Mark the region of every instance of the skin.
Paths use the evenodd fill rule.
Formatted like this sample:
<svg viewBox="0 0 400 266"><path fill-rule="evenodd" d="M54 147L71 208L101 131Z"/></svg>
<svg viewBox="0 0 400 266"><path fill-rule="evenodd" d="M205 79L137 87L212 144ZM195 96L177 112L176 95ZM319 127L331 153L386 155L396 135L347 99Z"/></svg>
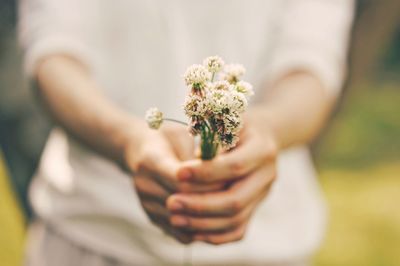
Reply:
<svg viewBox="0 0 400 266"><path fill-rule="evenodd" d="M63 55L52 55L43 59L38 65L35 75L39 84L41 97L53 118L71 134L96 151L114 161L132 173L134 186L141 200L143 208L154 223L181 242L188 243L195 240L215 244L224 244L242 239L252 215L261 201L266 197L276 177L276 158L281 150L296 144L308 143L319 132L332 107L333 97L329 96L320 81L310 73L295 69L272 84L266 84L268 94L258 95L260 102L247 112L244 118L244 125L238 146L231 150L223 152L211 161L202 161L194 157L195 149L192 138L182 126L167 124L158 131L149 129L143 120L126 113L105 98L100 92L100 86L94 82L89 71L78 61Z"/></svg>

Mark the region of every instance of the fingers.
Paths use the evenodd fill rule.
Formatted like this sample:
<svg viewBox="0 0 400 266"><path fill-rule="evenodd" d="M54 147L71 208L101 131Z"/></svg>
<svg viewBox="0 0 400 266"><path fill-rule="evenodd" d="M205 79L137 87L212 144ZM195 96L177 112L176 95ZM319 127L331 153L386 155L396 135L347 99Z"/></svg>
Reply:
<svg viewBox="0 0 400 266"><path fill-rule="evenodd" d="M229 189L222 191L199 194L174 194L167 199L167 206L170 211L174 213L183 213L200 216L231 216L236 214L243 210L251 201L267 190L270 185L275 178L275 171L274 167L267 165L254 172L247 177L233 184Z"/></svg>
<svg viewBox="0 0 400 266"><path fill-rule="evenodd" d="M201 233L197 234L194 236L194 240L198 241L202 241L208 243L216 245L238 241L242 239L244 237L247 225L247 223L244 223L232 231L221 233Z"/></svg>
<svg viewBox="0 0 400 266"><path fill-rule="evenodd" d="M142 205L145 211L150 219L154 224L158 226L167 234L171 236L180 242L184 244L188 244L188 243L192 242L192 236L189 234L170 225L169 220L170 214L168 210L161 204L157 202L144 200L142 201Z"/></svg>
<svg viewBox="0 0 400 266"><path fill-rule="evenodd" d="M174 214L170 217L170 221L173 226L187 230L199 232L224 232L232 230L239 226L248 220L256 207L263 197L259 197L251 203L241 211L237 214L231 217L205 217L187 216L178 214Z"/></svg>
<svg viewBox="0 0 400 266"><path fill-rule="evenodd" d="M174 182L177 180L176 175L177 177L177 172L180 166L180 163L174 155L170 154L164 154L161 152L152 152L147 154L147 157L144 162L145 169L150 171L154 174L161 176L168 180L170 182Z"/></svg>
<svg viewBox="0 0 400 266"><path fill-rule="evenodd" d="M189 133L186 128L184 128L180 125L175 125L165 124L161 129L166 137L169 141L173 149L179 160L183 161L186 160L193 159L195 155L195 144L194 139Z"/></svg>
<svg viewBox="0 0 400 266"><path fill-rule="evenodd" d="M165 202L167 198L170 194L165 188L160 185L149 175L138 175L134 177L134 182L136 190L140 197L149 198L156 200L160 202Z"/></svg>
<svg viewBox="0 0 400 266"><path fill-rule="evenodd" d="M170 212L168 211L166 207L159 203L155 201L144 200L143 202L142 200L142 205L144 209L147 213L153 217L155 217L158 219L169 220L170 216Z"/></svg>
<svg viewBox="0 0 400 266"><path fill-rule="evenodd" d="M221 190L225 188L225 183L203 184L198 184L186 182L182 182L172 181L168 179L166 179L160 176L155 176L157 177L149 177L156 179L158 183L165 187L169 192L174 193L178 192L187 193L199 193L217 191Z"/></svg>
<svg viewBox="0 0 400 266"><path fill-rule="evenodd" d="M176 189L175 192L194 193L201 193L218 191L223 190L226 186L226 184L224 183L204 184L197 184L186 182L181 182L176 185Z"/></svg>
<svg viewBox="0 0 400 266"><path fill-rule="evenodd" d="M171 236L180 242L184 244L188 244L192 242L193 240L192 235L184 232L170 225L168 221L159 217L155 216L149 214L149 217L152 222L161 229L162 229L164 233Z"/></svg>
<svg viewBox="0 0 400 266"><path fill-rule="evenodd" d="M273 160L276 154L276 148L274 145L255 137L250 137L235 149L229 152L223 153L216 157L211 161L193 160L183 163L183 166L179 168L177 175L179 180L202 183L210 183L220 181L227 181L239 178L249 173L265 163L266 161Z"/></svg>

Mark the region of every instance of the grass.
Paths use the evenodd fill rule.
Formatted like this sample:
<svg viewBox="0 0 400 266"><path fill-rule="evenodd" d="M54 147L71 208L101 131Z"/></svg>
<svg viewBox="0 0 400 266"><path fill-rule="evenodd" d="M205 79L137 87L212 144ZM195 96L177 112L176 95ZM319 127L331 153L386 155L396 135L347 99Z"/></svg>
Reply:
<svg viewBox="0 0 400 266"><path fill-rule="evenodd" d="M347 95L338 113L330 124L329 128L321 143L316 149L318 165L322 168L344 168L359 169L371 164L390 161L394 162L400 160L400 85L387 85L376 88L356 88Z"/></svg>
<svg viewBox="0 0 400 266"><path fill-rule="evenodd" d="M5 266L14 266L21 265L22 254L23 250L25 229L24 231L24 220L13 194L12 194L5 167L2 160L1 153L0 156L0 265Z"/></svg>
<svg viewBox="0 0 400 266"><path fill-rule="evenodd" d="M349 169L321 170L321 180L331 211L330 224L325 242L315 259L315 265L322 266L340 266L344 265L359 266L392 266L400 265L400 214L399 210L400 196L400 162L376 165L359 170Z"/></svg>
<svg viewBox="0 0 400 266"><path fill-rule="evenodd" d="M315 265L322 266L328 265L337 266L395 266L400 265L400 213L399 209L400 197L400 94L399 85L381 85L374 87L370 83L369 87L356 88L348 94L338 114L332 122L328 131L316 151L317 164L321 175L321 180L331 211L330 224L326 241L315 259Z"/></svg>

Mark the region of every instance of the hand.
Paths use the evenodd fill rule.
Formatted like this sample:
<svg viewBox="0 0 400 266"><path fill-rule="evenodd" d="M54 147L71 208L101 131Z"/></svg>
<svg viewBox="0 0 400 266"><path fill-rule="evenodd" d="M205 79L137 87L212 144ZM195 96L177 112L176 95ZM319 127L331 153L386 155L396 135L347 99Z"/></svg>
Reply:
<svg viewBox="0 0 400 266"><path fill-rule="evenodd" d="M166 209L166 198L175 192L196 192L213 191L221 189L222 184L194 184L187 182L178 182L177 177L177 172L180 167L183 160L193 159L194 155L194 141L185 128L179 125L175 125L165 124L160 131L157 131L145 128L144 132L140 134L141 138L136 140L127 150L126 162L129 168L137 174L134 177L134 184L144 209L152 221L163 229L167 233L171 235L181 242L188 243L192 240L190 235L177 228L172 227L169 223L170 212Z"/></svg>
<svg viewBox="0 0 400 266"><path fill-rule="evenodd" d="M194 240L204 241L213 244L221 244L239 240L243 237L250 218L257 206L267 194L276 176L276 169L277 143L271 131L259 122L257 112L249 113L245 120L245 125L241 135L240 143L236 148L220 155L210 161L203 161L196 159L188 161L178 170L178 178L183 182L190 182L194 184L213 184L221 182L231 182L230 186L226 190L202 193L177 193L169 197L167 201L168 209L173 213L169 221L177 228L181 228L193 232Z"/></svg>

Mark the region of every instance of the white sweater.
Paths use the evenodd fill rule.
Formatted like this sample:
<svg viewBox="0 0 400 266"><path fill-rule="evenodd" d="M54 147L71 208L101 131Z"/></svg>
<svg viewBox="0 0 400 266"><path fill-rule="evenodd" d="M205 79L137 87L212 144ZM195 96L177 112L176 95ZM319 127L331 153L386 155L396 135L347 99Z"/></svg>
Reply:
<svg viewBox="0 0 400 266"><path fill-rule="evenodd" d="M142 118L148 107L157 106L169 116L184 119L181 108L186 92L182 79L186 67L210 55L220 55L225 61L242 63L247 69L246 79L260 89L262 82L272 81L295 69L309 70L321 80L332 97L336 97L340 89L346 66L346 48L353 12L353 1L347 0L100 0L22 0L20 8L20 36L25 55L27 73L31 75L41 57L54 53L63 53L75 57L87 65L107 96L122 108ZM140 265L156 265L166 261L175 264L182 262L184 246L162 233L146 216L132 186L132 181L111 162L86 148L59 130L52 134L45 150L40 167L31 188L31 200L38 215L74 241L103 254ZM314 252L323 238L326 219L326 211L307 146L298 146L282 152L278 160L278 177L270 193L261 204L252 219L244 239L239 242L218 246L199 243L191 245L194 263L267 262L293 261L306 258Z"/></svg>

